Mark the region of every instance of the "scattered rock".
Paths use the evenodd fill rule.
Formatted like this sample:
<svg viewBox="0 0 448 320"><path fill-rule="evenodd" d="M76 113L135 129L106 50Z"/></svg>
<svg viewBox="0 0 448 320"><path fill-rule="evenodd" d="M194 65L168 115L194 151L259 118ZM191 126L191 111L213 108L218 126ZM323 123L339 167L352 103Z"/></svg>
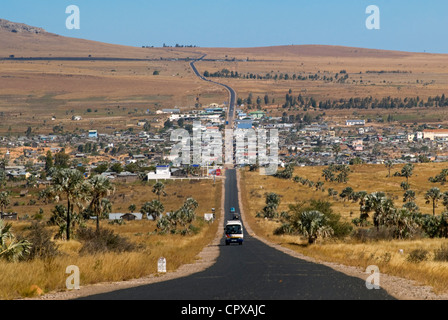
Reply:
<svg viewBox="0 0 448 320"><path fill-rule="evenodd" d="M34 294L36 296L42 296L44 293L42 289L38 286L36 285L32 285L30 288L30 292Z"/></svg>
<svg viewBox="0 0 448 320"><path fill-rule="evenodd" d="M1 19L0 20L0 30L3 30L8 31L14 33L27 33L40 34L47 33L44 29L27 25L25 24L12 22L7 20Z"/></svg>

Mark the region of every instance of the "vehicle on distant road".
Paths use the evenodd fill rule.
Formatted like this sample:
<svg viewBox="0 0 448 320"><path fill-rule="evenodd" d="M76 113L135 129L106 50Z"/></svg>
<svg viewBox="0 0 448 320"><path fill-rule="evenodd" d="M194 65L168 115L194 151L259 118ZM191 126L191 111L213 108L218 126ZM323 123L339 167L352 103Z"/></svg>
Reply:
<svg viewBox="0 0 448 320"><path fill-rule="evenodd" d="M244 237L243 230L243 226L240 220L232 220L232 221L228 221L225 228L225 239L226 245L229 245L233 243L241 245L243 245Z"/></svg>

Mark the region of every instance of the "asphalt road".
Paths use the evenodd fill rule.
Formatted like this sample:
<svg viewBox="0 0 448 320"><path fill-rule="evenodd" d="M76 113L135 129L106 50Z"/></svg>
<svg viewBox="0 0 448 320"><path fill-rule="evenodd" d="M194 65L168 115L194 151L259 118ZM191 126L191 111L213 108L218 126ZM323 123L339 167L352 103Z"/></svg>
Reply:
<svg viewBox="0 0 448 320"><path fill-rule="evenodd" d="M383 290L367 290L364 280L345 275L325 266L304 261L290 256L266 245L246 233L244 245L237 245L225 246L224 235L220 245L220 255L215 264L205 271L186 277L159 283L92 296L83 299L108 300L214 300L330 300L381 300L394 299ZM225 204L226 220L230 218L230 208L234 206L239 213L236 170L226 170Z"/></svg>
<svg viewBox="0 0 448 320"><path fill-rule="evenodd" d="M210 80L206 78L201 74L200 74L195 65L195 63L204 59L205 55L200 58L191 62L190 65L195 74L201 79L208 82L221 86L225 88L229 91L230 97L230 101L228 113L228 120L230 125L232 126L233 124L235 111L236 99L237 96L235 90L229 86L215 81Z"/></svg>

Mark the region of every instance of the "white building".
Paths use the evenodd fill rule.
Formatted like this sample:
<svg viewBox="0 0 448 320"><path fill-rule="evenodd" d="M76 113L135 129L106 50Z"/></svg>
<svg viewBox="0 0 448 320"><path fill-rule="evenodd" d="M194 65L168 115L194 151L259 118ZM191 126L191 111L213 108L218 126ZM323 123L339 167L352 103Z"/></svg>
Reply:
<svg viewBox="0 0 448 320"><path fill-rule="evenodd" d="M428 139L432 141L436 139L448 139L448 130L444 129L438 129L434 130L424 130L423 133L424 139Z"/></svg>
<svg viewBox="0 0 448 320"><path fill-rule="evenodd" d="M170 166L157 166L156 168L156 172L152 172L148 173L148 180L157 180L170 179L171 177Z"/></svg>
<svg viewBox="0 0 448 320"><path fill-rule="evenodd" d="M364 126L365 124L365 120L347 120L346 122L346 126Z"/></svg>

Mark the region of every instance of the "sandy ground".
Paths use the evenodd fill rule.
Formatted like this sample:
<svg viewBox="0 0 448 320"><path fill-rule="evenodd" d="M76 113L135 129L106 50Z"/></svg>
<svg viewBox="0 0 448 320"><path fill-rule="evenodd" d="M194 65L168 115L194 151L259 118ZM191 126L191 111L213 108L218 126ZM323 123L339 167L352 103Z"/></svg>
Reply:
<svg viewBox="0 0 448 320"><path fill-rule="evenodd" d="M143 278L129 281L110 283L103 283L94 285L84 286L77 290L50 293L34 299L41 300L69 300L133 287L166 281L191 275L205 270L213 265L219 256L219 244L222 237L222 228L218 228L216 236L213 242L206 247L199 255L196 263L182 266L175 272L164 274L158 274ZM380 274L380 287L399 300L448 300L448 295L436 295L433 291L431 287L423 286L418 286L415 282L401 278L384 274ZM241 202L241 195L239 195L241 212L246 229L250 235L272 247L294 257L305 260L310 262L322 264L347 275L367 280L369 275L362 269L334 263L330 263L319 261L303 255L292 250L270 242L256 235L245 220ZM220 218L219 225L223 225L224 221L224 197L222 197L222 213ZM240 177L238 173L238 186ZM223 185L223 195L224 193L224 183Z"/></svg>

